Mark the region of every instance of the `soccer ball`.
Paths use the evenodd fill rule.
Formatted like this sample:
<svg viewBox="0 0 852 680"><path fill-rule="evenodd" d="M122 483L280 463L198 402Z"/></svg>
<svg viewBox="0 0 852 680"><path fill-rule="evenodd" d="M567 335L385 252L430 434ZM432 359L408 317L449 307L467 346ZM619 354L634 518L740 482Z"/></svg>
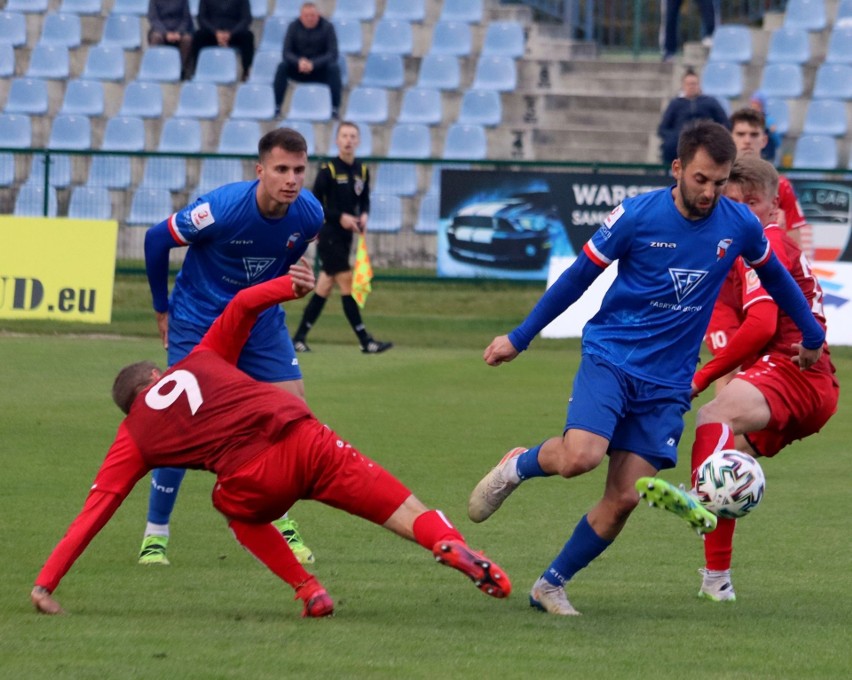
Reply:
<svg viewBox="0 0 852 680"><path fill-rule="evenodd" d="M715 453L702 463L698 470L696 484L697 498L702 505L719 517L734 519L745 516L757 506L763 497L765 489L765 476L757 460L748 454L734 450L722 450Z"/></svg>

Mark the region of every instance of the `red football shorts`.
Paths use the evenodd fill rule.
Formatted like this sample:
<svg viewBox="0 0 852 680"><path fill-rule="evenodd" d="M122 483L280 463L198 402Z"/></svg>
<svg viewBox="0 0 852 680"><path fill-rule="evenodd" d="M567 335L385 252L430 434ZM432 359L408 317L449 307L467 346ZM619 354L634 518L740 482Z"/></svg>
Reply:
<svg viewBox="0 0 852 680"><path fill-rule="evenodd" d="M332 431L314 418L304 418L289 425L281 442L246 463L230 475L217 479L212 495L213 505L226 517L253 523L270 522L282 516L296 501L306 499L315 500L382 525L412 493L406 487L377 463L364 456Z"/></svg>
<svg viewBox="0 0 852 680"><path fill-rule="evenodd" d="M768 403L771 415L766 429L746 434L746 438L758 454L768 457L773 456L790 443L818 432L836 411L839 395L839 385L833 373L827 371L810 369L802 372L787 356L766 355L745 370L737 374L735 378L750 382L761 392ZM820 361L830 366L827 357Z"/></svg>

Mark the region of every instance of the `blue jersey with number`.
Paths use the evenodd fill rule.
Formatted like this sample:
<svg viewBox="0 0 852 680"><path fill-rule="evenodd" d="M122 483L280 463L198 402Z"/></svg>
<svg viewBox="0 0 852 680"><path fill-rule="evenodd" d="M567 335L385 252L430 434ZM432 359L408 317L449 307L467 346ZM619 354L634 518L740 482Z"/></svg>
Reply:
<svg viewBox="0 0 852 680"><path fill-rule="evenodd" d="M264 217L258 209L256 198L258 180L227 184L204 195L169 218L167 227L176 242L189 247L171 294L169 308L170 317L199 327L204 332L240 289L283 275L304 253L309 242L315 239L323 222L323 210L318 200L308 190L302 190L283 218L275 219ZM282 327L284 313L279 305L264 311L252 334Z"/></svg>
<svg viewBox="0 0 852 680"><path fill-rule="evenodd" d="M745 205L722 198L708 217L697 220L685 219L676 208L671 187L628 199L611 213L605 222L584 247L584 253L601 268L618 260L618 272L597 313L586 325L583 332L583 351L600 356L634 376L659 384L676 387L689 385L698 360L700 346L717 296L727 273L740 254L755 267L765 263L772 253L761 224Z"/></svg>

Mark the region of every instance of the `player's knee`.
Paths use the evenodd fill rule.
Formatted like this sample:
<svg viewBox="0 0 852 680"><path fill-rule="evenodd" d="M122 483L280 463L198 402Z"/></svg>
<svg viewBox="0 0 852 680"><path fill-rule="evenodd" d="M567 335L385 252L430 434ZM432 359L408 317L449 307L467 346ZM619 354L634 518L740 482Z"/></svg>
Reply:
<svg viewBox="0 0 852 680"><path fill-rule="evenodd" d="M582 446L569 446L564 439L561 443L561 449L558 457L556 461L557 474L567 478L574 477L592 470L598 466L602 459L598 452L591 448L587 448Z"/></svg>

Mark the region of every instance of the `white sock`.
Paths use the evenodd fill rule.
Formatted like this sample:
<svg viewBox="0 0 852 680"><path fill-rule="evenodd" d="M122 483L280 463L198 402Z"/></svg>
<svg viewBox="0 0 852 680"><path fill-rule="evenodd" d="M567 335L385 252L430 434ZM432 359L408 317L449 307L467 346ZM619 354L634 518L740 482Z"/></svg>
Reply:
<svg viewBox="0 0 852 680"><path fill-rule="evenodd" d="M169 524L156 524L149 522L146 524L145 537L150 536L158 536L169 537Z"/></svg>
<svg viewBox="0 0 852 680"><path fill-rule="evenodd" d="M516 456L510 461L510 465L506 468L505 473L508 481L512 483L520 483L521 479L517 469L518 467L518 456Z"/></svg>

